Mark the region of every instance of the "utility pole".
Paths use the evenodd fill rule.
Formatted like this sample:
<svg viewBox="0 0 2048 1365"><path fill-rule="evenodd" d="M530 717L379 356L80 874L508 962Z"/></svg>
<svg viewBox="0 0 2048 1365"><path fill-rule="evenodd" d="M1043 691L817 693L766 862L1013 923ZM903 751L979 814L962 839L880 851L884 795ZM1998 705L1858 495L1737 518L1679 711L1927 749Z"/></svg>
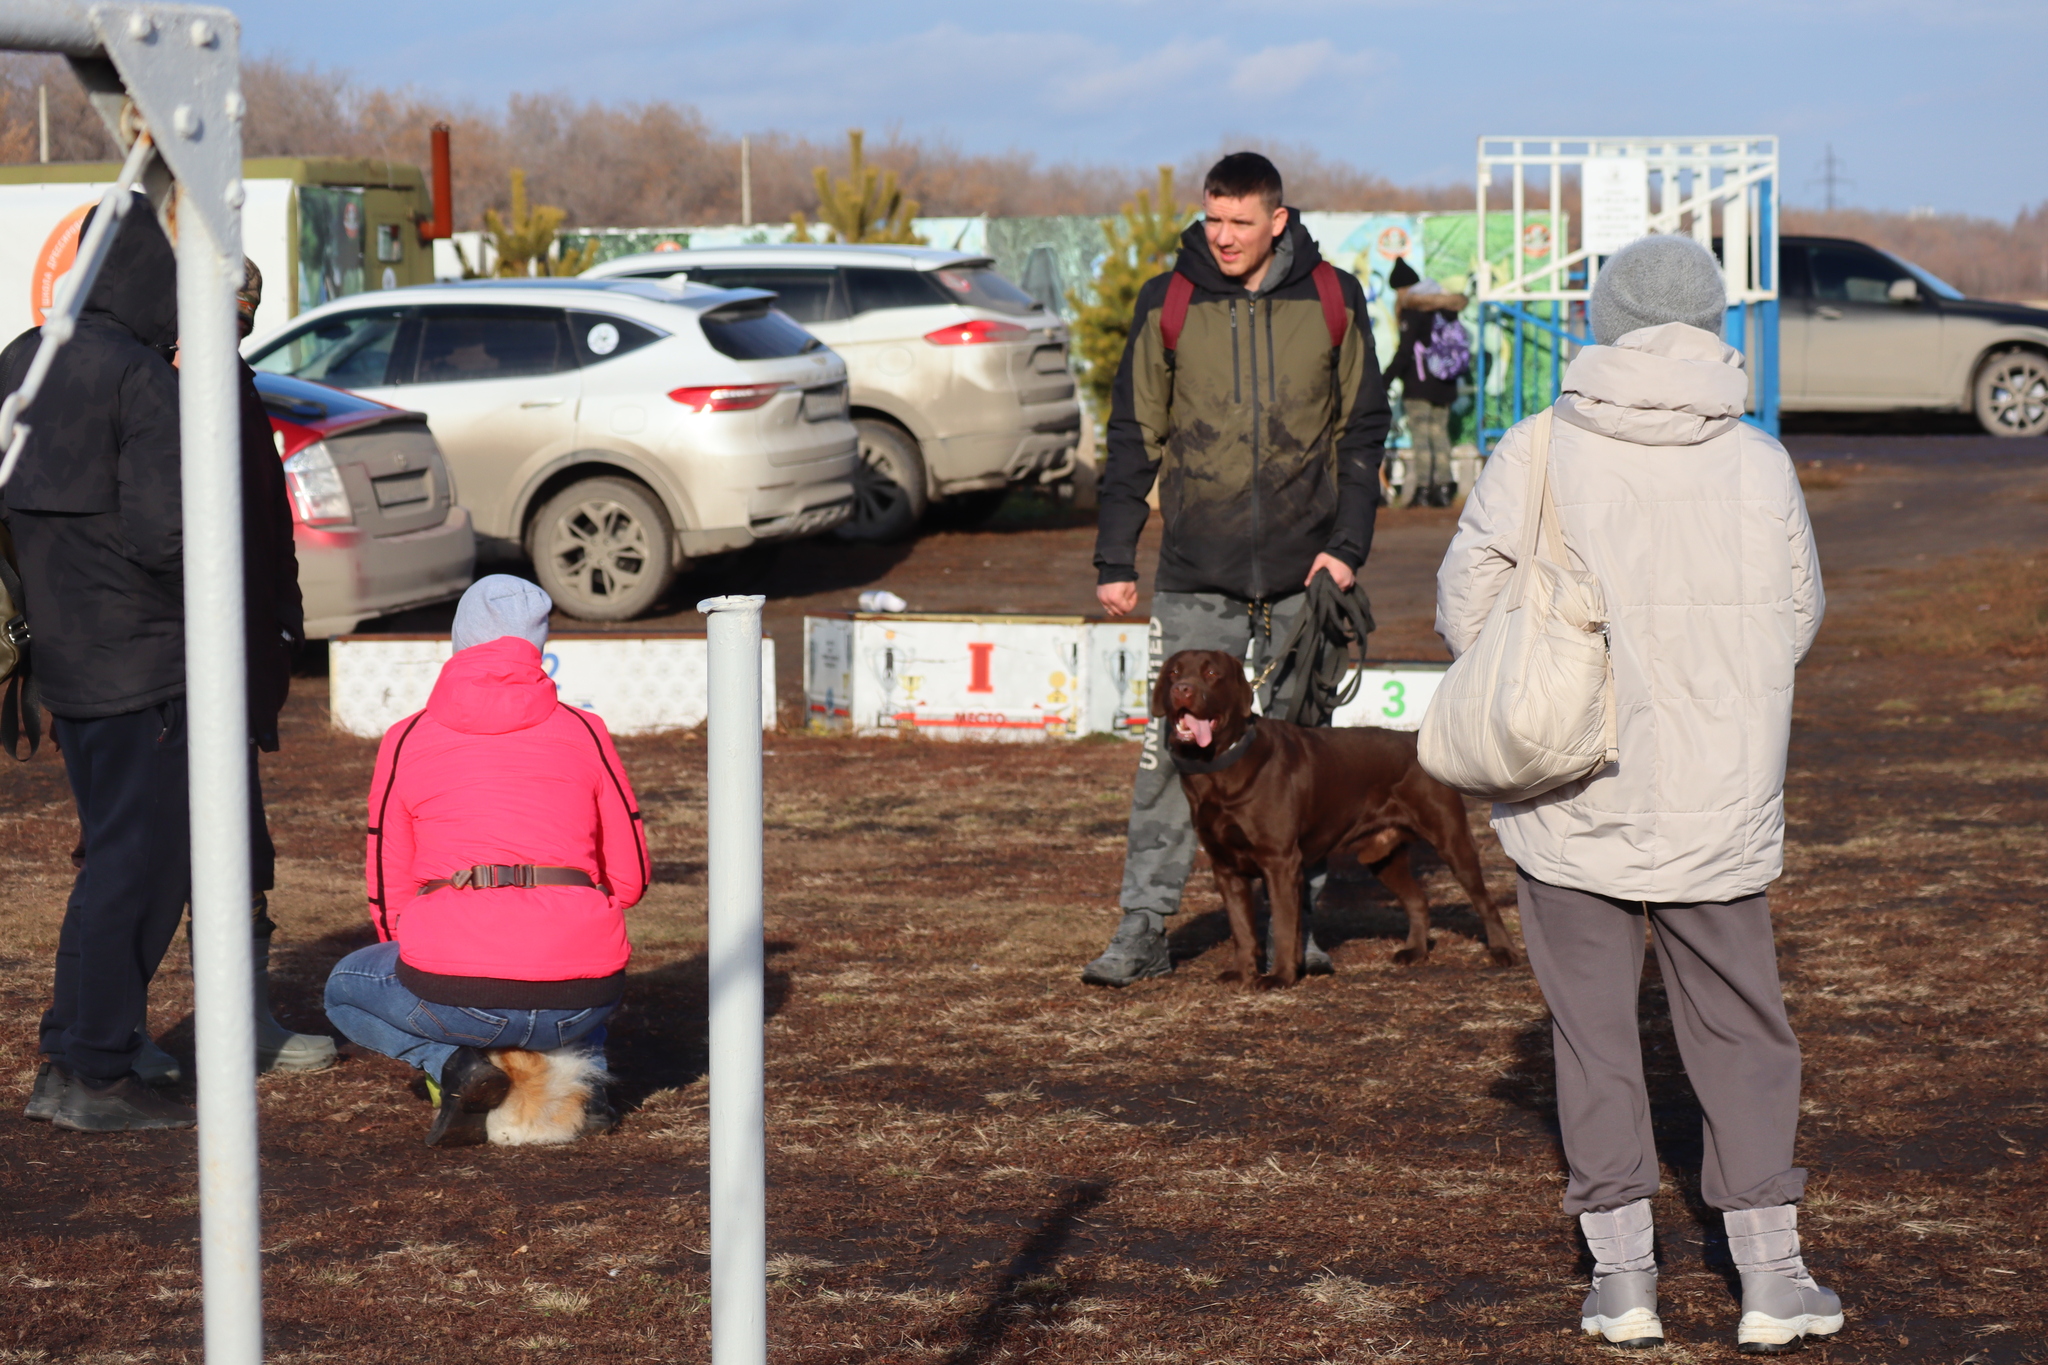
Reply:
<svg viewBox="0 0 2048 1365"><path fill-rule="evenodd" d="M1825 148L1822 173L1819 178L1824 188L1826 211L1832 213L1838 208L1837 187L1854 183L1841 174L1841 161L1836 156L1830 143Z"/></svg>
<svg viewBox="0 0 2048 1365"><path fill-rule="evenodd" d="M741 214L743 225L751 226L754 220L752 195L750 139L743 135L741 140L740 155Z"/></svg>
<svg viewBox="0 0 2048 1365"><path fill-rule="evenodd" d="M40 162L47 165L50 160L50 129L47 84L38 84L39 142Z"/></svg>

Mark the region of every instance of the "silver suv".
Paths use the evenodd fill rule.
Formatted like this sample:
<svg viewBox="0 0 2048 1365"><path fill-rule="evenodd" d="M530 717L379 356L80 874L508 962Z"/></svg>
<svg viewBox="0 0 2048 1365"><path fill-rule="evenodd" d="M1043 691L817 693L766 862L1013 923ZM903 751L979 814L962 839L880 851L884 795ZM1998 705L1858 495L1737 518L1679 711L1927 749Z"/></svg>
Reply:
<svg viewBox="0 0 2048 1365"><path fill-rule="evenodd" d="M314 309L243 348L256 369L318 381L425 414L474 521L481 557L529 556L541 584L570 615L593 620L628 620L653 606L688 561L830 530L849 515L858 458L842 359L778 311L766 293L646 281L508 280L405 288L351 296Z"/></svg>
<svg viewBox="0 0 2048 1365"><path fill-rule="evenodd" d="M1973 299L1913 263L1855 240L1788 235L1781 239L1780 365L1782 405L1786 411L1876 412L1916 409L1972 412L1987 432L2000 436L2048 435L2048 311L2016 304Z"/></svg>
<svg viewBox="0 0 2048 1365"><path fill-rule="evenodd" d="M911 533L930 502L945 501L960 520L992 511L1012 484L1058 479L1071 471L1080 432L1080 410L1067 356L1067 326L994 269L989 258L961 252L903 246L782 244L637 254L604 262L582 278L687 278L693 283L771 290L779 307L845 358L862 458L854 514L838 533L850 539L892 540Z"/></svg>

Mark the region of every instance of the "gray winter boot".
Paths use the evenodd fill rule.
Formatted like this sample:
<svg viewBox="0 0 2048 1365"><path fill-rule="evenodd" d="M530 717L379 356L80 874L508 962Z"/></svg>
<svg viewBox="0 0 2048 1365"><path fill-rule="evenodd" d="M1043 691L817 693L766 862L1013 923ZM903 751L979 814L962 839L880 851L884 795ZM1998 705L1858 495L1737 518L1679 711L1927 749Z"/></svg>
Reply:
<svg viewBox="0 0 2048 1365"><path fill-rule="evenodd" d="M1737 1334L1738 1351L1747 1354L1782 1354L1800 1350L1806 1335L1825 1336L1840 1331L1845 1321L1838 1295L1818 1285L1804 1266L1796 1224L1796 1205L1787 1204L1763 1209L1724 1211L1723 1217L1732 1258L1739 1273L1742 1292L1742 1311Z"/></svg>
<svg viewBox="0 0 2048 1365"><path fill-rule="evenodd" d="M1611 1211L1580 1214L1580 1224L1595 1261L1591 1290L1582 1307L1582 1331L1625 1349L1647 1349L1663 1345L1664 1333L1657 1311L1657 1271L1654 1256L1654 1233L1650 1200L1645 1197Z"/></svg>
<svg viewBox="0 0 2048 1365"><path fill-rule="evenodd" d="M177 1085L184 1079L179 1061L160 1047L146 1032L138 1031L140 1050L133 1064L133 1070L143 1084L153 1087L164 1087Z"/></svg>
<svg viewBox="0 0 2048 1365"><path fill-rule="evenodd" d="M1123 987L1140 980L1170 974L1173 968L1164 927L1165 916L1158 911L1126 910L1107 949L1083 968L1081 979L1088 984L1115 987Z"/></svg>
<svg viewBox="0 0 2048 1365"><path fill-rule="evenodd" d="M257 1068L260 1073L279 1071L304 1072L323 1070L336 1064L337 1050L333 1039L324 1035L295 1034L278 1022L271 1012L268 970L271 938L268 933L259 931L253 937L254 994L257 1054Z"/></svg>

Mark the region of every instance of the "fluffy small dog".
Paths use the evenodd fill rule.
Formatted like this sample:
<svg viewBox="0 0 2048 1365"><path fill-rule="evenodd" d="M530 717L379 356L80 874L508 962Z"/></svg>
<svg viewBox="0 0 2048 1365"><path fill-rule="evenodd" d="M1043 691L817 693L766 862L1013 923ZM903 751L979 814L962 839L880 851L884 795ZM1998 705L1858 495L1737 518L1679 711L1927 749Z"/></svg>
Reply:
<svg viewBox="0 0 2048 1365"><path fill-rule="evenodd" d="M543 1145L571 1143L586 1132L587 1115L598 1087L611 1079L589 1051L573 1046L543 1052L520 1049L493 1050L487 1055L512 1081L506 1100L487 1114L486 1127L490 1143L497 1145Z"/></svg>

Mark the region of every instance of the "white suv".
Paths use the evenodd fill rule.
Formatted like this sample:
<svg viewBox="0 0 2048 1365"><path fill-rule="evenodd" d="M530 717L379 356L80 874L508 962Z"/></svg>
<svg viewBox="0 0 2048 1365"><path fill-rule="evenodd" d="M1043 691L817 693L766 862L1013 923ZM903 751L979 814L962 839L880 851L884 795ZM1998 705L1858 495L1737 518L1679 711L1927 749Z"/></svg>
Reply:
<svg viewBox="0 0 2048 1365"><path fill-rule="evenodd" d="M632 280L510 280L410 287L347 297L312 310L243 348L255 368L340 387L426 415L476 527L480 558L531 557L537 578L565 612L588 620L625 620L648 610L690 560L830 530L850 515L859 460L842 359L777 310L765 292Z"/></svg>
<svg viewBox="0 0 2048 1365"><path fill-rule="evenodd" d="M947 501L958 520L993 511L1011 484L1058 479L1071 471L1080 432L1080 410L1068 361L1066 324L993 269L989 258L961 252L903 246L782 244L636 254L601 263L581 278L686 279L695 283L771 290L779 308L829 344L847 363L862 458L854 515L838 534L851 539L895 539L910 533L931 501Z"/></svg>

